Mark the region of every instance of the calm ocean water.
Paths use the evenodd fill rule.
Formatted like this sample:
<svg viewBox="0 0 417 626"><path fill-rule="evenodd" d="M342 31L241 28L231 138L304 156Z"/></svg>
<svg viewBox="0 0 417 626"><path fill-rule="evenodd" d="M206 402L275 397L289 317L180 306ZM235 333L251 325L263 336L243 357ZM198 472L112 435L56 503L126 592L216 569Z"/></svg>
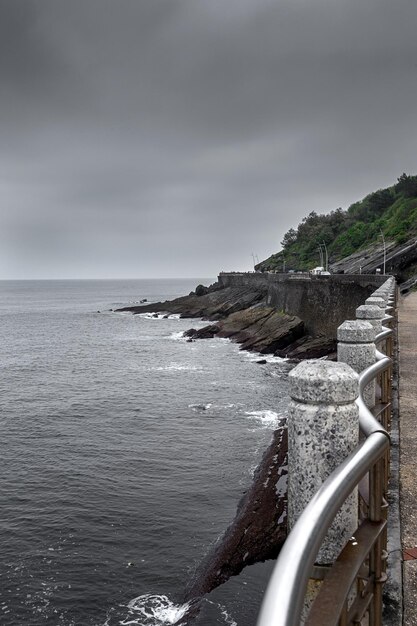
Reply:
<svg viewBox="0 0 417 626"><path fill-rule="evenodd" d="M120 625L160 626L171 623L180 614L179 599L196 566L233 518L237 503L251 479L251 474L280 417L286 413L287 365L275 359L262 367L227 340L215 339L189 343L180 336L183 331L202 322L175 318L158 319L108 311L146 298L150 301L163 300L188 293L202 279L162 281L0 281L0 309L2 336L0 393L1 447L1 505L0 526L1 552L0 623L8 626L39 625L111 626ZM204 626L219 624L254 626L272 563L255 565L210 594L203 602L194 624Z"/></svg>

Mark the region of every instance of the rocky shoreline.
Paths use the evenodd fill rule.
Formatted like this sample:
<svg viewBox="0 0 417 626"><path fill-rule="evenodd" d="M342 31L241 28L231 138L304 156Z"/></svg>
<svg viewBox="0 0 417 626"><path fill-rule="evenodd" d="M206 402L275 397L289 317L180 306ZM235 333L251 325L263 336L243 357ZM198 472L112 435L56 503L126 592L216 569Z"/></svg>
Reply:
<svg viewBox="0 0 417 626"><path fill-rule="evenodd" d="M188 295L166 302L147 303L118 309L120 312L164 314L178 314L183 318L199 318L214 322L198 330L191 328L185 334L191 340L216 337L229 338L241 345L241 349L293 359L316 358L325 357L334 358L336 349L335 340L324 337L313 337L306 333L304 321L296 316L288 315L277 309L267 305L267 292L264 288L234 287L223 287L217 282L208 287L200 285Z"/></svg>
<svg viewBox="0 0 417 626"><path fill-rule="evenodd" d="M150 303L144 301L139 305L121 308L117 311L139 314L163 315L178 314L183 318L201 318L210 322L200 329L190 328L185 334L189 341L215 337L228 338L240 344L242 349L265 355L270 354L295 360L322 357L332 358L336 350L335 340L324 337L312 337L306 333L304 320L294 315L289 315L267 304L267 287L226 286L215 283L209 287L200 285L190 294L171 301ZM266 450L254 475L252 484L239 502L234 519L197 568L185 590L180 602L187 602L190 608L181 619L181 623L190 623L198 612L201 598L239 572L247 565L276 558L286 537L287 531L287 490L286 486L287 468L287 425L282 425L274 432L272 441ZM267 363L263 358L257 363Z"/></svg>

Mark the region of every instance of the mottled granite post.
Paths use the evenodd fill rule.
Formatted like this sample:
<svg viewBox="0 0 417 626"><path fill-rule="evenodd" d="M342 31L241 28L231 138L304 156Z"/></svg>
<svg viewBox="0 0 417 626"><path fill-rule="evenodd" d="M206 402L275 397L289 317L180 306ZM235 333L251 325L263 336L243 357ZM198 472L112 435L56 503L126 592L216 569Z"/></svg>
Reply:
<svg viewBox="0 0 417 626"><path fill-rule="evenodd" d="M315 360L307 360L296 366L289 375L291 400L289 408L288 435L288 513L289 529L293 526L302 512L324 481L353 450L358 444L359 430L358 408L355 401L358 396L358 375L347 364ZM333 561L357 528L358 516L357 491L355 490L342 506L331 527L318 554L317 563L323 565Z"/></svg>
<svg viewBox="0 0 417 626"><path fill-rule="evenodd" d="M365 320L369 322L374 328L377 334L382 331L382 320L385 314L381 307L377 305L360 305L356 310L356 315L357 319Z"/></svg>
<svg viewBox="0 0 417 626"><path fill-rule="evenodd" d="M384 298L379 296L372 295L365 300L365 305L379 306L385 313L386 302Z"/></svg>
<svg viewBox="0 0 417 626"><path fill-rule="evenodd" d="M388 300L389 291L385 289L379 288L381 289L374 291L370 297L371 298L375 298L375 297L384 299L385 306ZM372 304L372 302L365 302L365 304Z"/></svg>
<svg viewBox="0 0 417 626"><path fill-rule="evenodd" d="M373 326L367 320L354 320L352 321L345 321L337 330L337 337L338 341L337 352L337 357L339 362L347 363L351 367L359 374L368 367L376 362L376 348L375 343L376 332ZM375 397L376 381L374 380L364 389L364 400L367 406L371 409L375 404Z"/></svg>

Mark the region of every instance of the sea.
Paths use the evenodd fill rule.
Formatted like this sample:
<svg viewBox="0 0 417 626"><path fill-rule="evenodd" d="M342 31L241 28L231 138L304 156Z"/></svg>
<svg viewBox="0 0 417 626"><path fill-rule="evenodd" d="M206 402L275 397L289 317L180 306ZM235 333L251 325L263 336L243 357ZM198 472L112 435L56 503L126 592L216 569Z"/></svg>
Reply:
<svg viewBox="0 0 417 626"><path fill-rule="evenodd" d="M177 623L188 610L181 597L196 568L233 519L239 499L251 483L253 472L275 429L287 415L287 361L271 357L266 364L256 363L260 355L247 353L228 340L215 338L190 342L182 335L187 328L204 326L203 320L114 312L118 307L170 299L190 292L198 283L211 284L212 278L168 280L116 280L0 281L1 368L0 385L1 461L0 484L0 624L6 626L160 626ZM203 598L192 625L254 626L273 563L269 562L249 567Z"/></svg>

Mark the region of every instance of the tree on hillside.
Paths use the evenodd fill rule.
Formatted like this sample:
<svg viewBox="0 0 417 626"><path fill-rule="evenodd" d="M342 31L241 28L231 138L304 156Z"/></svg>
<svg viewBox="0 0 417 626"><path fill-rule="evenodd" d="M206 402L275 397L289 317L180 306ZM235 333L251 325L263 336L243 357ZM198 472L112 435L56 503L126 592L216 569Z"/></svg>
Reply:
<svg viewBox="0 0 417 626"><path fill-rule="evenodd" d="M403 193L407 197L412 197L417 195L417 176L411 176L404 173L398 178L395 188L396 193Z"/></svg>
<svg viewBox="0 0 417 626"><path fill-rule="evenodd" d="M288 232L284 235L283 239L281 242L282 248L286 248L295 242L297 238L297 232L294 228L290 228Z"/></svg>
<svg viewBox="0 0 417 626"><path fill-rule="evenodd" d="M392 187L379 189L369 194L361 200L350 205L347 210L338 208L325 215L312 211L302 220L296 228L290 228L281 241L282 251L272 256L264 262L263 267L277 268L282 266L283 255L285 256L287 268L307 268L317 262L318 247L325 243L332 262L359 250L369 243L379 240L381 230L388 239L401 242L417 233L417 175L410 175L403 173Z"/></svg>
<svg viewBox="0 0 417 626"><path fill-rule="evenodd" d="M376 217L383 213L384 210L391 205L393 201L393 197L392 193L390 189L381 189L369 195L365 198L364 203L367 203L370 211L369 217Z"/></svg>

